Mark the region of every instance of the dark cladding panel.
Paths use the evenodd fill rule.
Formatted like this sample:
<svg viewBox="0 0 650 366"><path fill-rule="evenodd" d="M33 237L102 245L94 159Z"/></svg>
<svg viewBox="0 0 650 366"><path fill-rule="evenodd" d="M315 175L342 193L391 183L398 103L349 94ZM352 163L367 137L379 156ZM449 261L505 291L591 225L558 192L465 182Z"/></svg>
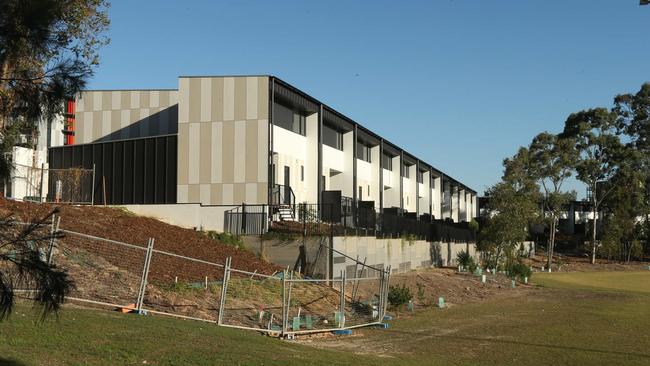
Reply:
<svg viewBox="0 0 650 366"><path fill-rule="evenodd" d="M144 196L145 174L144 168L145 154L145 143L144 139L135 140L134 153L134 196L133 203L138 204L144 204Z"/></svg>
<svg viewBox="0 0 650 366"><path fill-rule="evenodd" d="M150 139L146 139L145 142L145 165L144 163L145 171L144 198L144 203L149 204L153 204L155 200L156 178L155 180L156 157L156 145L155 138Z"/></svg>
<svg viewBox="0 0 650 366"><path fill-rule="evenodd" d="M156 154L155 159L155 196L155 203L161 203L165 202L166 182L165 176L167 167L166 164L166 156L167 140L164 138L156 138L155 141L156 145L155 150Z"/></svg>
<svg viewBox="0 0 650 366"><path fill-rule="evenodd" d="M128 141L124 141L124 146L123 179L124 182L123 187L123 203L130 202L134 202L133 190L134 184L134 143L133 139Z"/></svg>
<svg viewBox="0 0 650 366"><path fill-rule="evenodd" d="M124 141L117 141L114 143L113 154L113 173L111 181L112 181L112 202L115 204L123 204L123 193L124 181L123 172L124 166L123 162L124 158Z"/></svg>
<svg viewBox="0 0 650 366"><path fill-rule="evenodd" d="M77 167L88 169L95 167L94 194L94 204L135 204L176 203L177 135L165 136L77 145L73 145L50 148L48 158L51 169L65 169ZM91 187L93 183L91 178L82 188L84 196L90 197ZM50 181L49 188L50 192L54 192L54 183Z"/></svg>
<svg viewBox="0 0 650 366"><path fill-rule="evenodd" d="M166 161L166 185L165 202L176 202L177 184L177 138L167 138Z"/></svg>

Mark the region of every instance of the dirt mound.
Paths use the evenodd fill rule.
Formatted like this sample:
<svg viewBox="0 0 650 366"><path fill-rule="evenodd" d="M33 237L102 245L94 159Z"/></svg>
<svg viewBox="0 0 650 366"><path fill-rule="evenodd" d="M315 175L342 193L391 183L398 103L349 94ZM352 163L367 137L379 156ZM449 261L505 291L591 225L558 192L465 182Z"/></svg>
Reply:
<svg viewBox="0 0 650 366"><path fill-rule="evenodd" d="M117 208L94 206L83 206L40 204L12 201L0 197L0 216L12 215L19 220L28 221L40 219L51 213L57 207L61 218L61 228L82 233L145 247L149 238L155 238L155 249L174 253L211 262L224 263L227 257L232 257L232 267L243 270L270 274L281 268L260 259L251 253L219 242L209 238L197 231L168 224L152 218L137 216L125 210Z"/></svg>

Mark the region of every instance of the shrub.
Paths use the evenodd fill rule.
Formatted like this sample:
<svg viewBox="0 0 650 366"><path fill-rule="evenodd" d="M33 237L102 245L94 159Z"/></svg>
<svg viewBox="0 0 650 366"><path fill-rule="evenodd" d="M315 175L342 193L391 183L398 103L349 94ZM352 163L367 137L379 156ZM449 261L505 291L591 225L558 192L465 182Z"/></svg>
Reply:
<svg viewBox="0 0 650 366"><path fill-rule="evenodd" d="M459 265L460 265L468 271L473 272L477 269L477 265L473 257L469 255L469 253L465 251L462 251L457 254L457 258Z"/></svg>
<svg viewBox="0 0 650 366"><path fill-rule="evenodd" d="M403 284L400 286L390 286L388 297L388 301L391 306L398 310L410 301L412 300L412 295L410 289Z"/></svg>
<svg viewBox="0 0 650 366"><path fill-rule="evenodd" d="M508 270L508 273L511 278L519 278L522 280L526 277L530 278L532 275L532 271L530 267L520 262L516 262L512 264L511 264Z"/></svg>

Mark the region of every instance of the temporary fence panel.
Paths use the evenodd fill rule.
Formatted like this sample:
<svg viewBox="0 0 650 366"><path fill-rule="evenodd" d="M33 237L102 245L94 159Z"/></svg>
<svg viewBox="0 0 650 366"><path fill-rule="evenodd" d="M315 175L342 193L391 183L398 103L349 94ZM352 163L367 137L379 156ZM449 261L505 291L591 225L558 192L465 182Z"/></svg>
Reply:
<svg viewBox="0 0 650 366"><path fill-rule="evenodd" d="M135 310L139 301L147 256L147 243L142 243L138 245L129 244L65 230L62 230L64 236L57 240L52 259L54 264L66 271L70 279L74 282L74 286L69 296L73 299Z"/></svg>
<svg viewBox="0 0 650 366"><path fill-rule="evenodd" d="M146 289L142 306L144 310L175 316L193 318L217 322L220 307L224 269L224 265L163 251L157 250L152 250Z"/></svg>
<svg viewBox="0 0 650 366"><path fill-rule="evenodd" d="M283 286L285 282L282 271L277 275L271 276L228 268L226 270L226 276L222 311L219 324L226 326L275 332L281 332L283 323Z"/></svg>
<svg viewBox="0 0 650 366"><path fill-rule="evenodd" d="M340 287L341 281L324 280L305 278L295 276L287 280L286 302L287 306L286 318L287 320L286 333L305 333L330 330L339 329L344 325L341 310L341 296Z"/></svg>

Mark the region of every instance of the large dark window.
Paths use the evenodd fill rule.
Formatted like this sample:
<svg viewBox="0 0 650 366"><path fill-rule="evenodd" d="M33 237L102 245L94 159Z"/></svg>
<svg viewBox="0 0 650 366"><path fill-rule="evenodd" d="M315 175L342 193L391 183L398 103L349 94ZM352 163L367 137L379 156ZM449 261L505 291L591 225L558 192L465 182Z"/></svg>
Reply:
<svg viewBox="0 0 650 366"><path fill-rule="evenodd" d="M402 174L401 172L402 177L409 178L410 178L409 171L409 166L405 164L403 164L402 167Z"/></svg>
<svg viewBox="0 0 650 366"><path fill-rule="evenodd" d="M326 125L323 125L322 134L323 144L334 148L343 151L343 134L340 132Z"/></svg>
<svg viewBox="0 0 650 366"><path fill-rule="evenodd" d="M293 132L300 134L304 136L306 133L306 125L305 116L283 105L274 102L273 124Z"/></svg>
<svg viewBox="0 0 650 366"><path fill-rule="evenodd" d="M392 171L392 157L388 155L384 154L383 153L382 160L382 168L387 170Z"/></svg>
<svg viewBox="0 0 650 366"><path fill-rule="evenodd" d="M370 163L371 161L371 147L370 147L358 142L357 145L357 158L359 159Z"/></svg>

